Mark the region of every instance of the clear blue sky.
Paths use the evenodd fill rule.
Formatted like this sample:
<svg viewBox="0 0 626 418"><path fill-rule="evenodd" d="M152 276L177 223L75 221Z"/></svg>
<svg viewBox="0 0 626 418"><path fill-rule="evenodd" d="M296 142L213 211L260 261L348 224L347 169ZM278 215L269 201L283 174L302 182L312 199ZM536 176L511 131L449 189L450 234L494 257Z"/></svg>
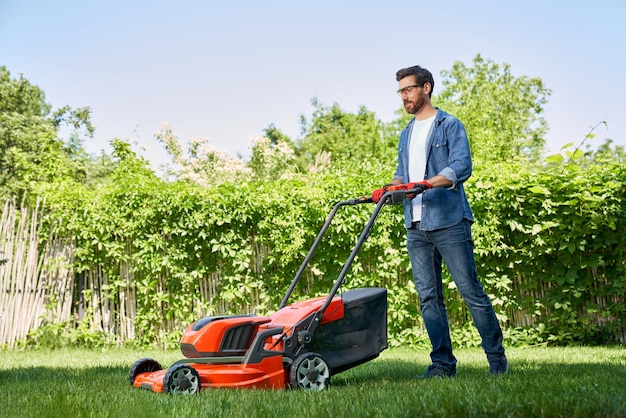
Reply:
<svg viewBox="0 0 626 418"><path fill-rule="evenodd" d="M167 121L182 140L208 137L213 146L233 154L248 154L249 140L272 123L293 138L299 137L299 115L311 117L311 99L316 96L325 105L339 104L346 111L355 112L362 104L386 122L400 106L394 74L398 68L418 64L427 67L435 76L435 95L441 86L439 72L450 69L456 60L470 65L477 53L499 64L510 64L514 76L540 77L553 92L544 112L551 129L545 138L553 152L568 142L579 143L597 122L608 122L595 131L599 139L612 138L616 144L626 145L626 0L580 1L576 0L478 1L453 0L442 3L418 0L320 0L305 2L293 0L188 1L66 1L0 0L0 65L6 65L14 78L22 74L45 91L47 101L54 106L91 107L96 136L85 144L88 151L109 150L108 141L116 136L136 143L135 149L157 164L167 161L165 152L152 135Z"/></svg>

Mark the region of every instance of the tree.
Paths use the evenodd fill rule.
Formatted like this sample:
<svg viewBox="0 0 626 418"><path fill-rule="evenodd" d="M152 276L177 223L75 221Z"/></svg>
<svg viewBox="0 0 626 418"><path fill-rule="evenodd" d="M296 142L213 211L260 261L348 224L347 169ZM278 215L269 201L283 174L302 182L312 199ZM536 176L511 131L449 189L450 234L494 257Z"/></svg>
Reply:
<svg viewBox="0 0 626 418"><path fill-rule="evenodd" d="M44 92L21 75L18 79L12 79L9 71L3 65L0 69L0 198L21 197L37 183L65 176L80 178L85 176L72 158L66 145L57 135L61 125L70 124L76 131L84 127L88 135L93 135L93 127L90 121L90 108L73 109L67 106L52 112L50 104L46 103ZM74 148L79 144L75 143Z"/></svg>
<svg viewBox="0 0 626 418"><path fill-rule="evenodd" d="M263 136L270 140L271 144L275 145L279 142L287 143L290 147L294 148L293 142L287 135L280 130L272 123L268 127L263 130Z"/></svg>
<svg viewBox="0 0 626 418"><path fill-rule="evenodd" d="M301 130L302 138L296 143L296 152L300 159L301 166L312 164L320 153L329 153L334 162L347 159L362 160L369 159L392 158L396 148L395 144L396 138L386 135L384 124L377 119L374 113L361 106L356 114L345 112L336 103L329 107L322 104L314 97L311 104L316 108L309 122L303 115L301 119Z"/></svg>
<svg viewBox="0 0 626 418"><path fill-rule="evenodd" d="M292 177L298 170L295 162L296 157L292 143L287 137L274 137L273 139L263 135L259 135L251 140L252 148L252 153L250 159L247 163L247 167L252 171L252 177L256 179L266 180L283 178L284 179Z"/></svg>
<svg viewBox="0 0 626 418"><path fill-rule="evenodd" d="M544 136L547 130L547 123L542 116L543 108L551 91L545 87L541 79L524 76L517 78L512 75L509 64L499 65L490 60L485 60L478 54L473 61L474 67L469 67L460 62L456 62L450 71L442 71L444 91L432 99L436 106L457 116L464 124L468 133L475 162L506 162L519 157L536 161L540 156L545 144Z"/></svg>
<svg viewBox="0 0 626 418"><path fill-rule="evenodd" d="M240 159L234 158L224 151L220 150L209 144L209 138L191 139L186 150L179 138L174 132L169 124L164 123L156 134L155 138L162 143L172 158L173 165L165 165L166 175L169 179L193 183L205 187L220 184L227 181L235 181L244 177L251 172Z"/></svg>

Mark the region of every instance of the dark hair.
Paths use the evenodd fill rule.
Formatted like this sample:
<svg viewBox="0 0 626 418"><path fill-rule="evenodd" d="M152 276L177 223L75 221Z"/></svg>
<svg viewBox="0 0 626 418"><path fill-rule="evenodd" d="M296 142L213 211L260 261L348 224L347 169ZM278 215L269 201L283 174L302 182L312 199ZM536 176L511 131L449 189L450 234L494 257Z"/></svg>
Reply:
<svg viewBox="0 0 626 418"><path fill-rule="evenodd" d="M434 80L431 72L426 69L419 66L414 66L401 69L396 73L396 81L399 81L404 78L408 76L415 76L416 82L419 86L423 86L426 82L430 83L431 87L430 91L429 96L431 95L434 88Z"/></svg>

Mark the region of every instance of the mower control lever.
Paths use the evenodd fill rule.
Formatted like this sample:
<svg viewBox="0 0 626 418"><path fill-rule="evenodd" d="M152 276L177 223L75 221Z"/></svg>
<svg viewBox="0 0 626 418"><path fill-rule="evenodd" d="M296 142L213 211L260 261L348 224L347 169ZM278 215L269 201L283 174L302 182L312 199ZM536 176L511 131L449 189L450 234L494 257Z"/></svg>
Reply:
<svg viewBox="0 0 626 418"><path fill-rule="evenodd" d="M404 202L404 198L412 199L419 194L423 193L427 188L427 187L419 183L408 183L406 184L402 184L390 186L386 188L387 192L382 196L386 199L388 204L399 204ZM387 197L385 198L385 194Z"/></svg>
<svg viewBox="0 0 626 418"><path fill-rule="evenodd" d="M404 203L403 202L406 196L406 190L402 189L395 190L390 187L381 200L383 200L388 204L392 204L392 205Z"/></svg>

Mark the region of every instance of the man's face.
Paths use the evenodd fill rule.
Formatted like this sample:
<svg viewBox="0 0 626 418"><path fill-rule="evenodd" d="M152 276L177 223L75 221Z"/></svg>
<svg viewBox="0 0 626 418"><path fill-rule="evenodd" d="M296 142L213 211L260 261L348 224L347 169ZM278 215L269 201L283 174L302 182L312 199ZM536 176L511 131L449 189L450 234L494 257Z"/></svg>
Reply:
<svg viewBox="0 0 626 418"><path fill-rule="evenodd" d="M406 111L410 114L416 114L422 109L427 102L428 96L426 93L426 87L417 85L415 76L408 76L403 78L399 82L399 87L398 92L402 99Z"/></svg>

